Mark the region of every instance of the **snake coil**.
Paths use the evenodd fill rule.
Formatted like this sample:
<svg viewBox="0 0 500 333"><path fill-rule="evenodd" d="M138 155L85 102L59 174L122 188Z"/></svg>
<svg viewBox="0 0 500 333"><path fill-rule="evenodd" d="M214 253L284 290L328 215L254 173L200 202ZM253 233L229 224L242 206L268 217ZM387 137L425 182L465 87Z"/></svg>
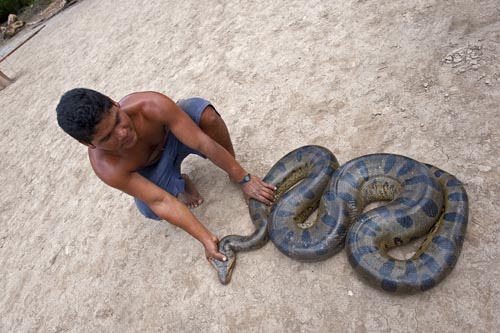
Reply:
<svg viewBox="0 0 500 333"><path fill-rule="evenodd" d="M229 259L225 262L214 261L221 283L226 284L230 281L236 258L236 252L253 250L264 246L269 237L280 251L291 258L303 261L319 261L330 257L338 252L345 246L350 263L361 276L372 285L388 292L409 293L427 290L442 281L454 267L460 254L468 220L468 204L467 193L458 179L446 172L431 165L426 165L404 156L392 154L372 154L353 159L340 167L335 157L328 149L318 146L303 146L287 154L275 164L263 180L277 186L277 200L272 209L254 200L250 200L249 209L252 220L256 228L251 236L230 235L223 238L219 244L219 251ZM412 240L425 236L425 240L413 256L406 260L398 260L388 254L389 249L406 244ZM367 204L385 200L385 205L363 212ZM307 222L307 218L318 207L318 213L315 222Z"/></svg>

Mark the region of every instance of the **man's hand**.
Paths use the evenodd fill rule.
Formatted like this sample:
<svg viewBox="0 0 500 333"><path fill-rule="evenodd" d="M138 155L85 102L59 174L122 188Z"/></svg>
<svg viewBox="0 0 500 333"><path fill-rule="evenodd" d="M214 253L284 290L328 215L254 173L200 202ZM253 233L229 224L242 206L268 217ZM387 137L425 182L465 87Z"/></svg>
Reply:
<svg viewBox="0 0 500 333"><path fill-rule="evenodd" d="M211 236L208 240L203 242L203 244L205 248L205 252L206 258L209 262L210 263L214 258L220 261L226 261L227 259L223 254L218 251L218 244L219 240L215 236Z"/></svg>
<svg viewBox="0 0 500 333"><path fill-rule="evenodd" d="M250 198L255 199L267 205L272 205L275 200L275 192L276 188L274 185L264 182L259 178L252 175L249 181L242 185L242 190L246 199L247 203Z"/></svg>

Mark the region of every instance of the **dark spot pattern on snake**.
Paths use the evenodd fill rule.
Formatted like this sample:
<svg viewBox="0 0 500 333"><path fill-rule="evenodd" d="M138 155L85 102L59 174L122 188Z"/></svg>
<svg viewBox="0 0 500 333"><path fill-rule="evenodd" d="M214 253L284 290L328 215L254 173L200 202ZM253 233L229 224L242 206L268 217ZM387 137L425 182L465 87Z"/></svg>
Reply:
<svg viewBox="0 0 500 333"><path fill-rule="evenodd" d="M424 274L421 279L420 290L422 291L426 291L432 288L436 285L436 281L429 275L428 274Z"/></svg>
<svg viewBox="0 0 500 333"><path fill-rule="evenodd" d="M422 183L427 183L429 182L429 178L425 175L420 175L408 179L405 181L403 185L412 185Z"/></svg>
<svg viewBox="0 0 500 333"><path fill-rule="evenodd" d="M405 210L401 210L401 209L395 211L396 219L397 223L403 227L404 228L409 228L413 226L413 221L412 217L407 215Z"/></svg>
<svg viewBox="0 0 500 333"><path fill-rule="evenodd" d="M440 248L444 250L453 251L455 250L455 246L454 242L445 237L441 236L435 236L434 238L433 236L432 242L438 246Z"/></svg>
<svg viewBox="0 0 500 333"><path fill-rule="evenodd" d="M333 218L334 217L327 215L323 215L320 220L329 227L334 228L337 226L337 220Z"/></svg>
<svg viewBox="0 0 500 333"><path fill-rule="evenodd" d="M383 169L384 174L388 174L392 169L394 166L396 161L396 157L393 155L389 155L387 159L385 161Z"/></svg>
<svg viewBox="0 0 500 333"><path fill-rule="evenodd" d="M323 197L326 201L334 201L336 197L335 192L331 191L327 191L327 193L326 191Z"/></svg>
<svg viewBox="0 0 500 333"><path fill-rule="evenodd" d="M337 193L337 196L341 198L344 201L354 206L356 206L356 200L351 194L344 192L339 192L341 193Z"/></svg>
<svg viewBox="0 0 500 333"><path fill-rule="evenodd" d="M447 263L448 267L453 268L455 265L457 261L457 256L453 254L448 254L450 255L445 256L445 262Z"/></svg>
<svg viewBox="0 0 500 333"><path fill-rule="evenodd" d="M362 227L360 230L361 233L367 236L372 237L374 237L378 234L372 230L366 227Z"/></svg>
<svg viewBox="0 0 500 333"><path fill-rule="evenodd" d="M420 257L420 258L425 266L426 267L433 273L437 273L440 271L441 267L433 257L425 253L423 253Z"/></svg>
<svg viewBox="0 0 500 333"><path fill-rule="evenodd" d="M395 266L395 264L394 260L390 259L387 260L387 261L383 263L379 270L380 275L384 277L388 277L391 276Z"/></svg>
<svg viewBox="0 0 500 333"><path fill-rule="evenodd" d="M302 243L303 243L305 247L309 247L311 244L311 236L308 230L304 230L304 231L301 236Z"/></svg>
<svg viewBox="0 0 500 333"><path fill-rule="evenodd" d="M360 174L366 182L367 179L368 181L369 175L368 170L363 160L359 160L357 161L356 161L355 165L360 173Z"/></svg>
<svg viewBox="0 0 500 333"><path fill-rule="evenodd" d="M431 199L427 199L422 206L422 209L425 214L430 217L436 217L440 211L440 210L437 206L437 204Z"/></svg>
<svg viewBox="0 0 500 333"><path fill-rule="evenodd" d="M363 217L360 217L361 224L362 222L365 227L372 229L376 231L380 231L382 230L379 224L376 222L371 218L366 216L362 216Z"/></svg>
<svg viewBox="0 0 500 333"><path fill-rule="evenodd" d="M452 193L448 195L448 200L453 201L465 201L467 200L466 196L463 195L463 193Z"/></svg>
<svg viewBox="0 0 500 333"><path fill-rule="evenodd" d="M465 224L467 223L467 220L465 216L461 214L457 213L445 213L443 219L444 220L448 222L458 223Z"/></svg>
<svg viewBox="0 0 500 333"><path fill-rule="evenodd" d="M418 281L418 277L417 270L415 264L411 261L406 261L405 264L405 278L408 283L415 283Z"/></svg>
<svg viewBox="0 0 500 333"><path fill-rule="evenodd" d="M391 214L389 209L387 207L383 207L383 206L381 207L377 207L375 210L376 213L382 218L388 218L390 215Z"/></svg>
<svg viewBox="0 0 500 333"><path fill-rule="evenodd" d="M462 186L462 183L457 179L452 179L448 181L446 185L449 187L460 186Z"/></svg>
<svg viewBox="0 0 500 333"><path fill-rule="evenodd" d="M405 163L400 169L396 175L397 178L404 176L414 168L415 164L416 163L412 160L406 160Z"/></svg>
<svg viewBox="0 0 500 333"><path fill-rule="evenodd" d="M358 181L352 174L348 173L343 177L343 181L347 182L351 187L355 189L359 186L359 182Z"/></svg>
<svg viewBox="0 0 500 333"><path fill-rule="evenodd" d="M396 292L398 288L398 284L394 280L388 279L382 279L381 284L381 289L388 292Z"/></svg>

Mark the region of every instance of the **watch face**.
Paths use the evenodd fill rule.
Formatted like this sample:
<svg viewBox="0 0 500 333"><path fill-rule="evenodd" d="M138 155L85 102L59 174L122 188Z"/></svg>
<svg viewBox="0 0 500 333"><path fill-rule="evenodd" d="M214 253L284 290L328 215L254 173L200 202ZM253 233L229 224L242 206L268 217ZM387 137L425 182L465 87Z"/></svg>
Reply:
<svg viewBox="0 0 500 333"><path fill-rule="evenodd" d="M244 184L248 182L248 180L249 182L251 178L250 174L247 174L240 183L240 184Z"/></svg>

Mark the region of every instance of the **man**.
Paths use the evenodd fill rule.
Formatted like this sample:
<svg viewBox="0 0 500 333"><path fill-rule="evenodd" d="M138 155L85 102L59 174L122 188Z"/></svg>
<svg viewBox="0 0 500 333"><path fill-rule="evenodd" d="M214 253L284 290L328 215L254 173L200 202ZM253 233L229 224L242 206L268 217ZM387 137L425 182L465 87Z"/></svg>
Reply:
<svg viewBox="0 0 500 333"><path fill-rule="evenodd" d="M215 259L225 261L224 255L218 252L218 239L187 209L196 207L202 203L203 199L188 176L180 172L181 161L188 155L193 153L207 158L226 172L231 180L240 183L246 199L253 198L271 206L275 198L275 187L248 173L236 160L231 140L226 126L221 117L209 102L200 98L181 100L177 104L165 95L155 92L140 92L131 94L116 102L101 93L89 89L77 88L67 92L62 96L57 108L58 123L63 130L88 148L90 162L95 173L105 183L134 197L139 210L144 216L154 219L163 219L185 230L204 245L207 260Z"/></svg>

